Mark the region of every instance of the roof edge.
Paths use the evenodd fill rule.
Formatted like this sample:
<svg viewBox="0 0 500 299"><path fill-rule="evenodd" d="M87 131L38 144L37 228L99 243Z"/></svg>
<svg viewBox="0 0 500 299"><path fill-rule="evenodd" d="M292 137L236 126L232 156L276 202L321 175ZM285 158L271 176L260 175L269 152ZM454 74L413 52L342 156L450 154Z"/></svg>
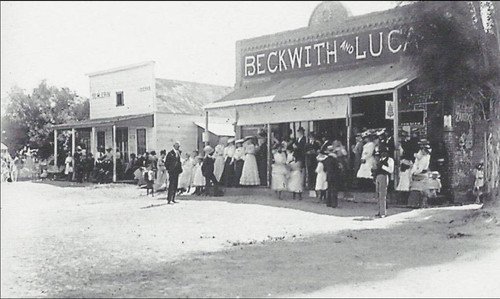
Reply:
<svg viewBox="0 0 500 299"><path fill-rule="evenodd" d="M90 73L86 73L85 75L89 77L91 77L105 74L110 73L126 70L136 68L147 65L154 65L155 63L155 61L146 61L144 62L139 63L123 66L114 68Z"/></svg>

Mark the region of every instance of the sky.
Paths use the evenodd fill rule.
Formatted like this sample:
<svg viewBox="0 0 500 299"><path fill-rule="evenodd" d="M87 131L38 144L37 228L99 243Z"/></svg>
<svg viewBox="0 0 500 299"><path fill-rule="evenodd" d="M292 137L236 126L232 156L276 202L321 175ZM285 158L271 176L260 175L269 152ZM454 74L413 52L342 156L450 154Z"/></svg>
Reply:
<svg viewBox="0 0 500 299"><path fill-rule="evenodd" d="M1 2L1 96L3 100L14 84L30 93L44 79L51 85L68 88L85 97L89 97L88 73L152 60L156 62L155 73L158 78L173 79L228 86L233 86L235 81L235 44L237 40L306 27L311 14L320 1L288 2L171 2L120 2ZM354 16L393 7L393 1L341 1Z"/></svg>

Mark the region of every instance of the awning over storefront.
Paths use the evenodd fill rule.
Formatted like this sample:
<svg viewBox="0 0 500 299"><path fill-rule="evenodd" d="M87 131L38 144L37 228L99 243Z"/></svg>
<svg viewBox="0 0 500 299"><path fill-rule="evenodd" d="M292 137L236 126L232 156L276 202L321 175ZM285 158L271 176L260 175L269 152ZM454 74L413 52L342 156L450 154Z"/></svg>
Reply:
<svg viewBox="0 0 500 299"><path fill-rule="evenodd" d="M54 125L52 129L70 129L74 128L76 129L107 126L113 125L120 126L148 127L153 127L153 122L154 114L137 114L139 115L120 116L107 118L93 119L77 122L64 124Z"/></svg>
<svg viewBox="0 0 500 299"><path fill-rule="evenodd" d="M238 125L257 124L298 121L342 118L346 117L347 106L349 97L375 92L391 91L398 87L403 85L416 78L416 72L410 65L399 63L359 68L354 66L350 69L340 71L297 77L289 77L242 86L219 101L207 105L203 108L210 110L237 107L239 115Z"/></svg>
<svg viewBox="0 0 500 299"><path fill-rule="evenodd" d="M218 136L228 136L233 137L235 136L234 127L232 124L227 124L209 123L208 130L209 132L214 134ZM196 125L204 130L205 128L205 124L201 122L194 122Z"/></svg>

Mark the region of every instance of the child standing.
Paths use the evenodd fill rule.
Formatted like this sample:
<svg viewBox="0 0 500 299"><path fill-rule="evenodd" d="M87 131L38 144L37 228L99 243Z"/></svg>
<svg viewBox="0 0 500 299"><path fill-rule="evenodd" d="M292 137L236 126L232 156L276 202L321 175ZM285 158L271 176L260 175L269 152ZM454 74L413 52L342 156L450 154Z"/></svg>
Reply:
<svg viewBox="0 0 500 299"><path fill-rule="evenodd" d="M149 190L151 190L151 194L153 198L154 196L154 187L153 189L154 181L154 171L152 170L152 166L148 166L145 172L144 176L146 183L147 196L148 194L149 196Z"/></svg>
<svg viewBox="0 0 500 299"><path fill-rule="evenodd" d="M201 195L206 182L201 169L203 160L203 156L197 156L196 158L197 163L193 167L193 179L192 184L195 188L195 194L197 195Z"/></svg>
<svg viewBox="0 0 500 299"><path fill-rule="evenodd" d="M282 191L286 190L286 184L288 172L286 166L286 155L283 151L282 145L277 145L277 149L275 151L273 155L274 159L274 163L272 165L272 172L271 189L276 191L279 199L282 199L281 195Z"/></svg>
<svg viewBox="0 0 500 299"><path fill-rule="evenodd" d="M317 175L316 178L316 183L315 187L316 193L320 203L326 200L326 192L328 188L327 176L325 171L323 162L326 158L326 155L321 154L316 157L318 158L317 159L318 163L315 171Z"/></svg>
<svg viewBox="0 0 500 299"><path fill-rule="evenodd" d="M484 184L484 175L483 162L482 162L477 165L475 171L474 169L475 180L474 184L474 188L473 190L476 197L476 202L475 200L476 205L481 203L481 199L482 191Z"/></svg>

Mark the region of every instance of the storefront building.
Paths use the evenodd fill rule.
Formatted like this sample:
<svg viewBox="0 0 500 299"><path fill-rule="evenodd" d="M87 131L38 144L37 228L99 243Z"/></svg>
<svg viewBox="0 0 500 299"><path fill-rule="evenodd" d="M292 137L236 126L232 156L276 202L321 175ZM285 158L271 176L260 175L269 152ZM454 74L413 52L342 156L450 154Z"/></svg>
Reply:
<svg viewBox="0 0 500 299"><path fill-rule="evenodd" d="M457 167L458 161L453 162L459 138L467 138L467 131L473 135L473 122L468 122L466 127L461 125L462 119L455 116L470 112L473 119L473 111L463 106L444 107L441 102L419 86L418 69L410 62L408 52L413 47L411 23L407 12L411 5L380 12L354 17L338 2L323 2L313 12L307 27L236 42L236 82L234 91L218 101L205 106L206 114L209 119L212 112L226 110L235 116L237 128L236 133L237 137L257 134L258 130L265 129L268 133L268 145L274 137L294 137L297 128L304 127L307 135L311 132L330 140L339 140L345 145L353 145L355 135L365 129L385 128L398 133L393 136L395 146L399 144L402 131L419 133L421 138L427 138L434 149L441 148L440 153L449 156L440 170L445 181L444 186L449 189L471 179L457 176L473 164L471 151L474 145L467 141L467 167ZM397 166L399 161L398 151L394 151L394 156ZM396 167L395 180L397 185L398 177L398 167ZM268 168L270 177L271 162L268 157ZM482 150L473 148L476 155ZM466 109L463 113L456 109ZM461 136L464 129L465 137Z"/></svg>
<svg viewBox="0 0 500 299"><path fill-rule="evenodd" d="M65 130L72 130L72 154L78 145L90 151L95 157L99 148L111 148L120 152L124 163L128 162L131 152L138 155L155 150L158 155L161 149L171 150L174 141L180 141L183 150L190 152L203 146L199 141L197 123L204 122L202 106L228 94L233 89L229 87L155 78L154 61L141 63L88 74L90 83L90 120L53 126L56 145L58 132ZM214 117L211 122L226 128L233 128L233 121L231 117ZM54 151L57 158L57 146ZM113 179L116 181L116 170Z"/></svg>

